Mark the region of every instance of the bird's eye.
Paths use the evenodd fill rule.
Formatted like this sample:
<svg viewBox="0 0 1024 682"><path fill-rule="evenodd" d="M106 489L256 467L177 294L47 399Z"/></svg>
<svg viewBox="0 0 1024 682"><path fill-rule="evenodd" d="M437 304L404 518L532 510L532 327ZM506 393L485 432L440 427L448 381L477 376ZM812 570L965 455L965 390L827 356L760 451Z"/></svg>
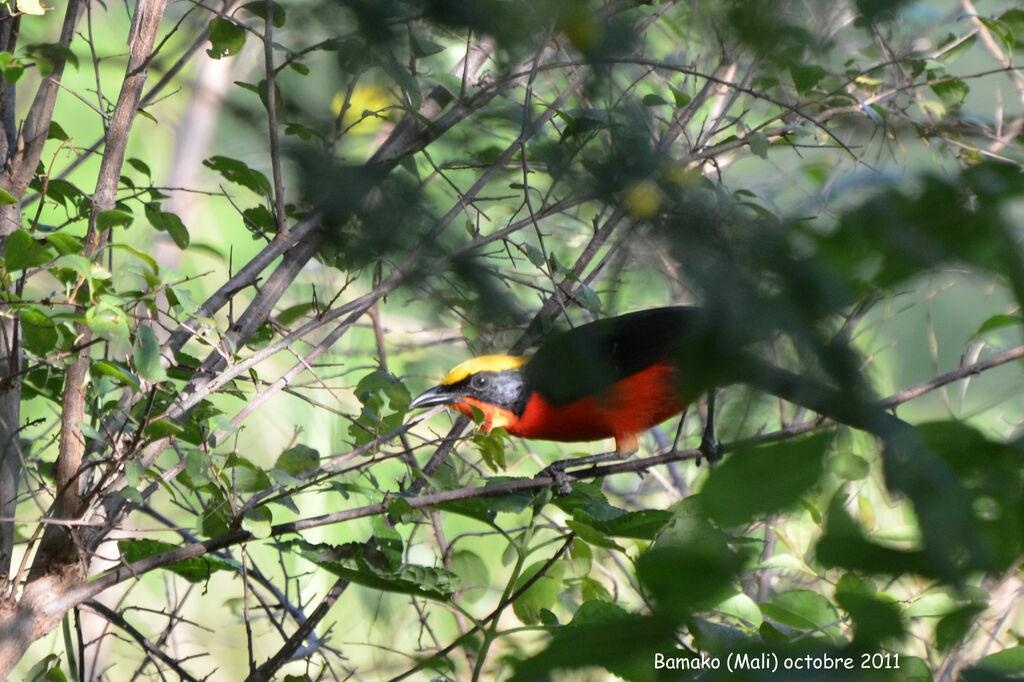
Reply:
<svg viewBox="0 0 1024 682"><path fill-rule="evenodd" d="M488 383L488 379L486 375L478 375L473 378L473 386L479 388L485 387Z"/></svg>

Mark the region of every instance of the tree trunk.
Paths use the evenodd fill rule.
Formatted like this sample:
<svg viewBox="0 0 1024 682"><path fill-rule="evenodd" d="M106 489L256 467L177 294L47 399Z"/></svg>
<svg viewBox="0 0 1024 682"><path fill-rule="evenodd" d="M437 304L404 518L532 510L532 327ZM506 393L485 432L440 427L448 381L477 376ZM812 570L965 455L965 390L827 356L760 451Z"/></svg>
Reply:
<svg viewBox="0 0 1024 682"><path fill-rule="evenodd" d="M0 679L6 679L31 643L50 632L75 603L65 597L87 579L88 556L79 540L76 527L48 524L20 595L9 577L0 607ZM86 242L86 256L97 252L107 236L96 224L96 215L113 207L130 131L137 111L159 25L165 6L165 0L140 0L136 2L129 42L130 54L124 81L108 126ZM0 463L0 503L5 517L13 517L21 462L18 440L20 380L16 377L21 365L16 323L3 318L0 339L0 456L5 457ZM65 379L61 440L56 469L58 493L52 512L60 519L79 515L79 474L84 446L79 424L85 399L85 380L90 364L89 349L85 347L71 363ZM57 71L43 83L23 125L22 155L33 149L41 150L48 129L59 75ZM20 196L34 171L34 162L23 156L8 163L3 181ZM77 1L70 1L61 40L69 44L77 18ZM20 215L4 213L0 228L2 238L20 227ZM12 544L14 523L4 524L0 541ZM82 326L80 342L88 340L89 330ZM10 564L9 549L4 560ZM0 123L6 113L0 110Z"/></svg>
<svg viewBox="0 0 1024 682"><path fill-rule="evenodd" d="M21 383L18 373L21 363L18 322L14 316L4 316L0 321L0 518L9 519L15 516L19 480L22 464L18 435L20 417ZM17 133L15 123L15 88L0 76L0 161L5 179L17 146ZM8 7L0 7L0 51L13 53L15 51L20 18L11 16ZM0 520L0 576L10 575L15 531L14 522ZM9 204L0 207L0 250L8 236L20 226L20 211L18 206Z"/></svg>

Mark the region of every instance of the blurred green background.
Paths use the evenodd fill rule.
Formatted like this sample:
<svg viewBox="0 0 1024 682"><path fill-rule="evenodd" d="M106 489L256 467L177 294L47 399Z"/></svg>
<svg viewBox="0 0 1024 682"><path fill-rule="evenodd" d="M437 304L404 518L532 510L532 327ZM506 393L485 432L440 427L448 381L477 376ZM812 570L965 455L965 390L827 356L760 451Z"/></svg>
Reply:
<svg viewBox="0 0 1024 682"><path fill-rule="evenodd" d="M379 305L380 337L366 315L303 374L236 428L226 420L313 348L328 330L318 328L212 397L202 425L228 434L208 448L184 444L189 472L148 501L161 520L137 511L119 537L181 542L178 527L204 537L218 534L206 506L225 498L243 502L294 445L313 448L324 463L372 440L360 423L395 427L407 418L404 403L466 357L513 348L544 302L557 301L541 328L561 327L648 306L702 303L734 319L788 332L766 337L762 350L782 365L828 375L815 359L856 309L846 340L876 397L883 397L1020 344L1020 261L1022 76L1000 64L1024 44L1024 14L1013 2L978 3L978 22L961 2L445 2L281 2L274 37L286 220L292 224L317 206L326 213L328 240L275 306L274 322L232 353L240 361L326 310L370 292L416 252L419 260ZM920 499L890 489L877 440L861 432L841 428L809 466L822 471L787 504L737 526L720 523L685 498L700 491L715 471L681 462L584 489L603 513L669 511L657 534L589 525L532 594L537 603L504 610L498 630L473 634L430 674L460 679L527 679L559 669L559 679L662 679L651 668L612 647L602 658L598 628L587 651L558 642L583 604L600 601L646 617L677 609L642 557L670 546L724 548L704 565L678 568L678 580L707 580L708 603L689 602L657 636L711 654L753 646L901 653L904 667L876 673L896 679L943 679L1017 643L1024 633L1019 560L971 563L951 539L955 576L909 570L877 571L819 561L816 544L841 509L875 545L909 553L923 548ZM258 90L265 75L260 2L229 10L213 37L143 109L132 134L119 199L134 220L111 238L154 258L161 269L155 325L160 339L264 246L275 230L265 182L272 177L266 108ZM329 644L284 668L298 679L391 679L454 639L498 605L504 592L558 550L575 501L495 504L491 523L443 510L414 515L393 528L377 517L303 531L308 543L364 543L370 536L400 539L402 565L447 568L466 586L453 600L436 602L352 584L317 631ZM100 597L181 661L199 678L232 680L248 674L247 627L259 660L282 641L235 571L222 570L195 584L160 570ZM31 234L85 234L79 202L94 190L104 110L123 80L128 19L123 6L92 6L63 83L43 164L50 177L45 202L32 193L22 205ZM954 422L1005 448L1007 490L955 460L981 525L991 504L1012 531L996 555L1019 546L1020 433L1024 404L1019 362L910 399L896 413L909 423ZM359 454L343 474L290 488L286 499L268 507L275 524L376 502L405 488L414 473L400 455L378 461ZM459 488L495 476L529 476L561 456L605 451L610 445L527 442L491 437L461 442L451 465L429 479L431 489ZM492 89L500 93L381 178L369 159L438 85L457 98ZM309 610L336 579L325 568L270 540L246 544L243 554ZM802 421L806 415L737 386L719 394L719 437L726 443ZM22 407L31 475L47 481L55 454L54 364L25 378L36 393ZM128 679L142 661L135 643L83 609L89 679ZM213 18L197 5L170 4L148 83L158 82ZM378 456L410 450L421 467L454 418L443 413L374 450ZM145 288L141 256L110 249L103 256L113 293ZM183 351L203 358L255 293L238 294ZM462 85L457 67L468 42L482 37L495 43L475 83ZM96 357L126 363L138 339L138 319L108 337ZM60 9L22 20L22 44L53 41ZM68 292L45 270L27 279L24 299L57 300ZM125 382L94 375L92 426ZM52 651L66 668L65 638L40 640L22 664L27 669ZM152 226L144 208L154 193L182 227ZM698 443L702 420L693 409L682 426L685 447ZM722 467L750 487L725 492L741 497L759 494L748 473ZM118 561L111 543L98 552L94 571ZM623 648L638 644L615 611ZM40 74L28 68L17 86L30 92ZM180 454L169 447L155 469L173 467ZM658 450L657 438L646 437L640 455ZM799 478L783 464L771 476ZM864 596L863 612L842 595ZM166 629L167 609L183 620ZM678 425L659 428L670 443ZM28 499L21 517L39 513Z"/></svg>

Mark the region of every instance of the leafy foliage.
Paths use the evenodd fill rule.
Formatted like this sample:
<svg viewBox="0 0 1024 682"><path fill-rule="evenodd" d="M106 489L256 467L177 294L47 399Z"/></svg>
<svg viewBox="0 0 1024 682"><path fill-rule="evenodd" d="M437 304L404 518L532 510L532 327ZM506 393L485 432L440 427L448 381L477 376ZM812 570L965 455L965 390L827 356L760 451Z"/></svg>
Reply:
<svg viewBox="0 0 1024 682"><path fill-rule="evenodd" d="M20 21L20 31L0 31L0 120L3 313L0 317L0 573L7 575L0 611L0 676L76 680L106 660L117 678L171 671L181 678L307 679L431 674L447 679L727 677L690 666L741 659L743 679L764 677L763 661L855 661L835 679L996 679L1024 672L1020 569L1024 546L1020 340L1024 286L1021 80L1012 60L1024 41L1024 12L1010 5L948 11L936 2L665 2L389 0L302 4L258 1L221 11L199 6L146 28L142 8L132 30L123 13L92 6L86 23L34 2L1 5L0 24ZM645 437L638 459L574 472L567 495L531 476L547 462L603 445L523 443L499 428L467 437L468 421L409 414L411 396L468 354L529 350L554 329L628 310L672 303L701 304L705 324L679 354L681 391L699 405L711 388L723 462L689 467L702 431L700 408ZM49 631L80 605L43 652L5 649ZM138 586L116 609L89 601L130 580ZM119 638L72 632L94 617ZM43 90L27 113L12 107L57 80L57 101ZM36 622L37 588L60 613ZM220 72L225 90L209 101L202 91ZM767 384L782 381L788 401L763 396Z"/></svg>

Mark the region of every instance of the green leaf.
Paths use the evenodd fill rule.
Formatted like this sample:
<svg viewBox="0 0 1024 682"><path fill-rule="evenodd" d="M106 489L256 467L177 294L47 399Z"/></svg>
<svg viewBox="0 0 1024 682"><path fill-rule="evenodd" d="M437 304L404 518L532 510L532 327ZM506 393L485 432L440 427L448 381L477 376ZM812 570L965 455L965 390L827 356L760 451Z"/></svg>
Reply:
<svg viewBox="0 0 1024 682"><path fill-rule="evenodd" d="M936 51L940 56L941 62L950 63L956 60L961 56L967 53L974 45L977 39L977 32L971 35L965 39L961 40L962 36L952 33L948 33L945 39L944 38Z"/></svg>
<svg viewBox="0 0 1024 682"><path fill-rule="evenodd" d="M591 545L613 550L626 551L622 547L607 535L598 530L586 523L580 522L570 519L565 522L566 526L571 530L576 533L577 537Z"/></svg>
<svg viewBox="0 0 1024 682"><path fill-rule="evenodd" d="M745 558L742 553L728 548L722 549L718 542L699 537L685 538L680 542L670 541L657 543L637 558L637 576L653 600L656 612L679 623L695 612L712 608L736 593L731 584L742 568Z"/></svg>
<svg viewBox="0 0 1024 682"><path fill-rule="evenodd" d="M611 603L613 601L613 597L609 590L602 583L595 579L585 575L581 580L581 597L585 600L598 600Z"/></svg>
<svg viewBox="0 0 1024 682"><path fill-rule="evenodd" d="M207 581L215 571L235 571L234 567L227 562L210 556L203 556L188 559L171 564L164 568L182 577L190 583L199 583ZM122 540L117 543L125 561L130 563L175 549L180 546L153 540Z"/></svg>
<svg viewBox="0 0 1024 682"><path fill-rule="evenodd" d="M578 295L579 300L587 310L595 316L599 316L601 312L601 302L597 293L587 284L581 283Z"/></svg>
<svg viewBox="0 0 1024 682"><path fill-rule="evenodd" d="M127 244L116 243L111 245L110 248L128 253L143 262L154 276L159 274L160 270L159 266L156 261L152 256L137 249Z"/></svg>
<svg viewBox="0 0 1024 682"><path fill-rule="evenodd" d="M651 540L673 519L673 515L670 511L652 509L627 512L613 518L605 520L599 520L591 516L586 509L578 509L573 516L573 520L579 523L584 523L604 534L609 536L647 540Z"/></svg>
<svg viewBox="0 0 1024 682"><path fill-rule="evenodd" d="M654 671L653 662L657 653L665 655L677 650L674 640L673 621L657 616L642 616L628 612L618 605L598 600L589 600L581 605L568 625L555 629L547 647L537 654L516 663L510 682L529 682L552 679L554 674L582 668L591 669L599 665L618 678L634 682L652 682L656 680L677 678ZM592 674L579 679L600 679Z"/></svg>
<svg viewBox="0 0 1024 682"><path fill-rule="evenodd" d="M870 472L870 464L867 460L860 456L849 452L841 452L836 455L828 459L826 467L831 473L842 479L852 481L861 480L867 477Z"/></svg>
<svg viewBox="0 0 1024 682"><path fill-rule="evenodd" d="M335 575L355 583L379 590L424 597L446 602L460 585L459 577L446 569L404 564L394 565L385 553L367 543L346 543L342 545L315 544L299 539L280 543L280 547L287 551L291 551Z"/></svg>
<svg viewBox="0 0 1024 682"><path fill-rule="evenodd" d="M57 251L61 255L73 254L80 253L84 247L80 238L68 234L63 232L53 232L46 234L46 238Z"/></svg>
<svg viewBox="0 0 1024 682"><path fill-rule="evenodd" d="M768 139L763 133L758 132L752 134L749 140L750 148L753 154L763 159L767 159L768 145Z"/></svg>
<svg viewBox="0 0 1024 682"><path fill-rule="evenodd" d="M838 623L840 619L837 610L827 598L811 590L798 589L780 593L761 605L763 614L779 623L804 631L821 630L835 639L839 634Z"/></svg>
<svg viewBox="0 0 1024 682"><path fill-rule="evenodd" d="M59 42L52 42L48 43L39 43L31 44L25 47L26 54L37 61L37 67L42 75L48 75L52 72L54 64L65 63L76 69L79 67L79 60L73 51L67 46Z"/></svg>
<svg viewBox="0 0 1024 682"><path fill-rule="evenodd" d="M320 454L317 450L302 444L298 444L281 453L273 467L293 476L296 476L317 467L320 461Z"/></svg>
<svg viewBox="0 0 1024 682"><path fill-rule="evenodd" d="M130 344L130 331L127 324L128 316L122 309L105 301L101 301L96 305L87 308L85 315L85 323L96 335L108 340L115 345L118 353L128 352ZM65 260L74 256L64 256Z"/></svg>
<svg viewBox="0 0 1024 682"><path fill-rule="evenodd" d="M409 71L406 66L400 63L393 58L389 58L381 64L383 70L403 91L408 97L412 105L413 110L418 109L422 100L422 95L418 81Z"/></svg>
<svg viewBox="0 0 1024 682"><path fill-rule="evenodd" d="M393 519L395 524L411 523L415 519L416 513L408 500L403 497L389 497L386 502L388 510L388 516Z"/></svg>
<svg viewBox="0 0 1024 682"><path fill-rule="evenodd" d="M91 206L91 202L88 196L70 182L57 178L51 178L46 187L46 196L51 199L60 203L67 209L77 209L80 215L86 215Z"/></svg>
<svg viewBox="0 0 1024 682"><path fill-rule="evenodd" d="M131 157L126 160L127 164L137 171L151 178L152 175L150 167L143 161L137 158Z"/></svg>
<svg viewBox="0 0 1024 682"><path fill-rule="evenodd" d="M673 87L671 90L676 109L680 109L688 105L692 100L692 96Z"/></svg>
<svg viewBox="0 0 1024 682"><path fill-rule="evenodd" d="M20 229L10 234L7 238L4 247L4 259L8 271L22 270L27 268L40 266L50 262L56 257L48 248L40 245L27 231Z"/></svg>
<svg viewBox="0 0 1024 682"><path fill-rule="evenodd" d="M108 376L113 378L125 385L130 386L138 390L140 389L140 383L137 377L126 369L122 368L110 361L101 360L94 363L90 368L90 374L94 376Z"/></svg>
<svg viewBox="0 0 1024 682"><path fill-rule="evenodd" d="M940 652L947 652L961 642L968 633L974 622L974 618L987 607L983 604L974 603L963 606L942 617L935 627L935 645Z"/></svg>
<svg viewBox="0 0 1024 682"><path fill-rule="evenodd" d="M1020 325L1024 320L1018 315L997 314L989 317L981 324L975 333L975 336L980 336L991 331L1009 326L1013 326Z"/></svg>
<svg viewBox="0 0 1024 682"><path fill-rule="evenodd" d="M264 234L272 234L276 232L277 228L276 222L272 213L264 205L258 205L244 210L243 213L245 227L256 235L261 232Z"/></svg>
<svg viewBox="0 0 1024 682"><path fill-rule="evenodd" d="M504 428L494 428L488 433L479 432L473 435L473 443L485 463L492 471L498 472L506 468L505 452L505 444L511 439Z"/></svg>
<svg viewBox="0 0 1024 682"><path fill-rule="evenodd" d="M1015 46L1019 47L1024 45L1024 10L1020 9L1011 9L998 16L998 21L1005 26L1012 36Z"/></svg>
<svg viewBox="0 0 1024 682"><path fill-rule="evenodd" d="M51 121L47 139L55 139L59 141L64 141L69 139L69 136L63 128L55 121Z"/></svg>
<svg viewBox="0 0 1024 682"><path fill-rule="evenodd" d="M959 79L953 79L948 81L938 82L931 85L932 91L949 107L959 107L965 100L969 92L969 88L965 82Z"/></svg>
<svg viewBox="0 0 1024 682"><path fill-rule="evenodd" d="M145 469L138 459L132 458L124 462L124 472L129 488L137 488L145 473Z"/></svg>
<svg viewBox="0 0 1024 682"><path fill-rule="evenodd" d="M994 672L1012 676L1016 680L1024 671L1024 643L989 655L981 659L970 669L966 670L963 679L968 680L976 679L973 675L967 676L972 670L976 670L990 673Z"/></svg>
<svg viewBox="0 0 1024 682"><path fill-rule="evenodd" d="M65 682L66 678L60 668L60 656L52 653L46 655L28 670L25 676L25 682ZM19 9L21 5L19 2Z"/></svg>
<svg viewBox="0 0 1024 682"><path fill-rule="evenodd" d="M189 246L190 240L189 232L177 215L171 212L162 211L158 203L150 202L145 205L145 215L152 226L158 230L167 232L178 247L183 250Z"/></svg>
<svg viewBox="0 0 1024 682"><path fill-rule="evenodd" d="M265 109L267 108L269 101L267 93L268 84L266 78L255 84L237 81L234 83L243 89L256 93ZM284 109L286 104L283 94L278 84L275 81L275 105L279 116Z"/></svg>
<svg viewBox="0 0 1024 682"><path fill-rule="evenodd" d="M409 35L410 41L410 48L413 54L417 58L422 58L445 51L446 47L430 40L415 32Z"/></svg>
<svg viewBox="0 0 1024 682"><path fill-rule="evenodd" d="M283 327L289 327L295 322L302 318L314 308L312 301L291 306L277 315L277 323Z"/></svg>
<svg viewBox="0 0 1024 682"><path fill-rule="evenodd" d="M263 470L248 459L232 455L225 464L225 468L230 470L230 477L234 484L235 490L245 493L261 492L271 485L269 477Z"/></svg>
<svg viewBox="0 0 1024 682"><path fill-rule="evenodd" d="M840 567L872 573L898 574L902 572L911 572L934 577L938 569L923 551L897 549L880 545L867 540L860 528L845 510L846 495L839 491L831 500L826 516L825 533L819 541L816 550L818 561L828 567Z"/></svg>
<svg viewBox="0 0 1024 682"><path fill-rule="evenodd" d="M536 579L513 603L513 610L521 622L528 625L540 622L542 610L551 609L554 605L562 588L562 579L565 569L565 564L561 561L557 561L547 568L547 572ZM514 584L517 591L528 583L544 569L547 561L538 561L525 569Z"/></svg>
<svg viewBox="0 0 1024 682"><path fill-rule="evenodd" d="M137 341L133 356L133 364L139 375L150 382L157 383L167 379L167 373L161 363L160 350L160 344L153 329L148 326L141 326L138 333Z"/></svg>
<svg viewBox="0 0 1024 682"><path fill-rule="evenodd" d="M391 373L379 369L371 372L360 379L355 388L356 397L365 405L370 406L381 397L388 397L390 408L400 411L404 411L411 400L411 394L401 381Z"/></svg>
<svg viewBox="0 0 1024 682"><path fill-rule="evenodd" d="M0 52L0 71L2 71L4 80L8 83L13 84L17 82L23 74L25 70L25 66L9 52Z"/></svg>
<svg viewBox="0 0 1024 682"><path fill-rule="evenodd" d="M185 430L180 426L172 422L165 420L156 420L145 426L144 433L148 438L157 439L169 436L174 436L182 434Z"/></svg>
<svg viewBox="0 0 1024 682"><path fill-rule="evenodd" d="M244 511L241 526L242 528L252 534L255 539L264 539L270 536L272 525L272 516L271 512L267 506L264 505L259 507L248 509Z"/></svg>
<svg viewBox="0 0 1024 682"><path fill-rule="evenodd" d="M546 269L547 262L543 253L540 249L533 245L525 242L520 246L531 263L537 268Z"/></svg>
<svg viewBox="0 0 1024 682"><path fill-rule="evenodd" d="M643 96L642 103L646 106L660 106L669 104L670 103L659 95L651 93Z"/></svg>
<svg viewBox="0 0 1024 682"><path fill-rule="evenodd" d="M45 357L54 352L61 336L55 327L54 322L45 314L34 308L25 308L20 314L22 337L23 344L26 350L38 357Z"/></svg>
<svg viewBox="0 0 1024 682"><path fill-rule="evenodd" d="M286 15L284 7L276 2L271 2L271 9L272 14L271 19L272 27L279 28L284 26L286 22ZM267 20L266 7L267 3L263 0L255 0L242 6L242 9L262 19Z"/></svg>
<svg viewBox="0 0 1024 682"><path fill-rule="evenodd" d="M250 168L244 163L238 160L227 157L216 155L202 162L204 166L218 173L228 181L245 187L260 195L269 195L271 191L271 184L264 174Z"/></svg>
<svg viewBox="0 0 1024 682"><path fill-rule="evenodd" d="M860 589L859 585L850 590L844 583L854 582L852 574L846 574L836 588L835 600L837 605L849 614L852 621L855 638L859 645L865 649L876 649L885 641L893 641L901 639L905 632L901 611L895 600L878 597L873 589Z"/></svg>
<svg viewBox="0 0 1024 682"><path fill-rule="evenodd" d="M99 213L96 218L96 224L98 229L105 230L120 226L128 227L134 220L134 216L131 212L120 209L110 209Z"/></svg>
<svg viewBox="0 0 1024 682"><path fill-rule="evenodd" d="M285 135L293 135L304 141L308 141L312 139L323 139L323 135L318 131L308 126L297 123L291 122L286 124L284 131ZM295 68L296 65L293 61L292 68Z"/></svg>
<svg viewBox="0 0 1024 682"><path fill-rule="evenodd" d="M246 38L246 32L244 28L231 21L217 17L211 20L209 24L209 39L212 47L206 51L212 59L219 59L236 55L243 48Z"/></svg>
<svg viewBox="0 0 1024 682"><path fill-rule="evenodd" d="M499 510L494 503L496 498L471 498L473 499L457 500L436 504L434 508L453 514L457 514L480 521L489 525L493 523ZM528 504L528 500L524 505Z"/></svg>
<svg viewBox="0 0 1024 682"><path fill-rule="evenodd" d="M12 205L17 204L19 200L4 189L0 188L0 205Z"/></svg>
<svg viewBox="0 0 1024 682"><path fill-rule="evenodd" d="M473 602L489 594L490 574L487 564L481 556L471 550L458 550L451 553L451 566L454 573L458 575L463 586L459 596Z"/></svg>
<svg viewBox="0 0 1024 682"><path fill-rule="evenodd" d="M794 63L790 65L790 74L797 89L801 94L805 94L817 85L820 80L828 73L820 66L816 64L800 64Z"/></svg>
<svg viewBox="0 0 1024 682"><path fill-rule="evenodd" d="M1024 489L1020 477L1020 446L989 440L978 430L962 422L944 421L918 425L914 433L920 440L898 445L885 453L886 477L891 490L901 483L912 497L919 523L932 559L939 566L955 557L961 571L972 565L980 570L1004 570L1015 563L1024 551L1020 517L1005 510L1024 509ZM906 469L894 472L890 466L897 462ZM906 483L907 477L909 473L916 479ZM902 462L892 460L894 456L905 458Z"/></svg>
<svg viewBox="0 0 1024 682"><path fill-rule="evenodd" d="M731 616L755 627L759 627L763 621L760 608L756 602L745 594L737 591L732 595L712 607L713 610L723 614Z"/></svg>
<svg viewBox="0 0 1024 682"><path fill-rule="evenodd" d="M762 516L791 507L819 478L823 471L823 455L831 439L829 433L757 447L738 450L711 472L700 497L709 517L725 526L734 526L744 524Z"/></svg>
<svg viewBox="0 0 1024 682"><path fill-rule="evenodd" d="M1012 31L1008 25L999 20L995 20L982 15L977 17L980 22L989 30L991 34L997 38L1001 44L1002 51L1012 55L1014 44L1014 36Z"/></svg>

